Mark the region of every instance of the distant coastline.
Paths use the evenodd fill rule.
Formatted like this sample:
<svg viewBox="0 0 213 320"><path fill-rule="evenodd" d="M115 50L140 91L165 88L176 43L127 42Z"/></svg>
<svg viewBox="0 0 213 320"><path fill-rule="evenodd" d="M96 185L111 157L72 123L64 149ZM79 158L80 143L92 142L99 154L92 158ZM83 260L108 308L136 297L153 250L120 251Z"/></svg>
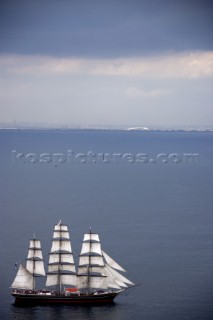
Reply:
<svg viewBox="0 0 213 320"><path fill-rule="evenodd" d="M213 128L161 128L150 128L130 127L123 128L115 127L116 128L108 127L36 127L32 126L14 127L10 126L6 127L0 127L0 130L9 130L14 131L12 130L23 131L73 131L77 130L88 131L119 131L140 132L213 132Z"/></svg>

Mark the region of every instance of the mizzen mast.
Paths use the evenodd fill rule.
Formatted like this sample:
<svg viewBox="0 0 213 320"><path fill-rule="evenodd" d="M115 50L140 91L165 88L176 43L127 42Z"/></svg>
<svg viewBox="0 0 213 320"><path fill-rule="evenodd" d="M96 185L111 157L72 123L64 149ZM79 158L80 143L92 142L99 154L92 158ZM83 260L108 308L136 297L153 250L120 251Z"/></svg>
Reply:
<svg viewBox="0 0 213 320"><path fill-rule="evenodd" d="M44 262L43 259L40 240L36 239L34 234L34 238L30 240L29 248L28 251L28 255L26 261L26 269L32 274L33 278L33 290L35 290L35 277L44 276L45 276Z"/></svg>
<svg viewBox="0 0 213 320"><path fill-rule="evenodd" d="M30 240L26 262L26 267L21 264L19 266L19 270L18 268L17 274L12 284L12 288L16 289L31 290L35 290L35 279L36 277L45 276L45 273L43 257L41 248L41 244L40 240L36 239L34 235L34 238Z"/></svg>

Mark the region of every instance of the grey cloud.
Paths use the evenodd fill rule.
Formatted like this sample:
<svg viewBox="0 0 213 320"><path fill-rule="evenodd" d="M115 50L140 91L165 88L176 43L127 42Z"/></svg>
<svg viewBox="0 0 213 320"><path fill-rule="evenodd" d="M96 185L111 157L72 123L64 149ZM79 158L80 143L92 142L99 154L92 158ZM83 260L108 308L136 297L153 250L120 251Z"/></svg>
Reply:
<svg viewBox="0 0 213 320"><path fill-rule="evenodd" d="M213 5L211 0L181 0L177 1L165 0L153 0L147 1L141 0L77 0L47 0L43 1L25 0L6 0L0 2L0 53L41 54L60 56L105 57L113 57L147 55L168 51L205 50L213 49L212 35L213 19Z"/></svg>

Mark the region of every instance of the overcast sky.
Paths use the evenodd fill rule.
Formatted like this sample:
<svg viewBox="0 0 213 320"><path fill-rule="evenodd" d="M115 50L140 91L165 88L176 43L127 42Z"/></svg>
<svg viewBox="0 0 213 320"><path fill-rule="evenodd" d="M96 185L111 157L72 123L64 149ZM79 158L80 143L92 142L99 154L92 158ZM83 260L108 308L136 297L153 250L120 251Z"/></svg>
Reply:
<svg viewBox="0 0 213 320"><path fill-rule="evenodd" d="M213 92L212 88L213 70L213 2L209 0L64 0L0 0L0 122L14 122L67 125L75 126L124 127L141 126L152 127L189 127L213 127Z"/></svg>

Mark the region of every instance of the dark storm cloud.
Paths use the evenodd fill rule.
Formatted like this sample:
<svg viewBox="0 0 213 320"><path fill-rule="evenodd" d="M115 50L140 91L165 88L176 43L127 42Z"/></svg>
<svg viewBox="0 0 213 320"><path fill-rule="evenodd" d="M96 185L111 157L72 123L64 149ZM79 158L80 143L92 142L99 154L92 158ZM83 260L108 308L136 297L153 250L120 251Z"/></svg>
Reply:
<svg viewBox="0 0 213 320"><path fill-rule="evenodd" d="M62 56L103 57L136 56L150 54L158 54L168 51L213 50L212 34L213 20L213 2L208 0L181 0L177 1L167 0L151 0L147 1L141 0L53 0L38 1L34 0L1 0L0 5L0 53L7 53L36 54Z"/></svg>

